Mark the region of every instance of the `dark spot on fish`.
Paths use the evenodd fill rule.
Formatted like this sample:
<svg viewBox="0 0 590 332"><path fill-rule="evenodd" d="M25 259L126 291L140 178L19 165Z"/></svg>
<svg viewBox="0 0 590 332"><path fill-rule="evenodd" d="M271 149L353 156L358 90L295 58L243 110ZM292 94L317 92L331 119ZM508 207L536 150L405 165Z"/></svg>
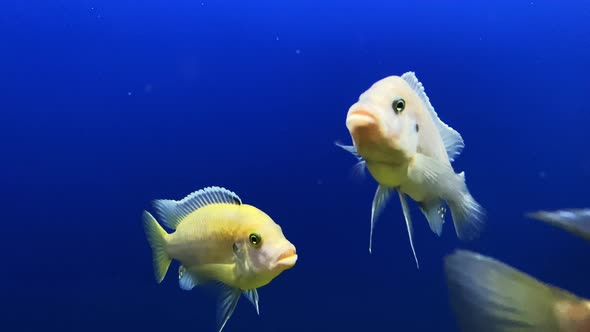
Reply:
<svg viewBox="0 0 590 332"><path fill-rule="evenodd" d="M415 124L415 131L418 132L419 132L419 125L417 124Z"/></svg>
<svg viewBox="0 0 590 332"><path fill-rule="evenodd" d="M237 254L238 252L238 247L236 243L233 243L233 244L232 248L234 253Z"/></svg>
<svg viewBox="0 0 590 332"><path fill-rule="evenodd" d="M234 202L235 203L239 205L241 204L241 201L236 197L232 197L232 198Z"/></svg>

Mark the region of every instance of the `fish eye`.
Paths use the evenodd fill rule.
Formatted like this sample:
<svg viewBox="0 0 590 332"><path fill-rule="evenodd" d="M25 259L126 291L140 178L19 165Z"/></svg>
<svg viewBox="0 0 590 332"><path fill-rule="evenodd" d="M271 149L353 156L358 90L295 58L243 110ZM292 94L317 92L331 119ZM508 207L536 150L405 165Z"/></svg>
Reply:
<svg viewBox="0 0 590 332"><path fill-rule="evenodd" d="M395 99L392 104L392 108L396 114L398 114L402 112L405 108L405 100L401 98L399 99Z"/></svg>
<svg viewBox="0 0 590 332"><path fill-rule="evenodd" d="M252 245L257 248L262 244L262 239L260 235L256 233L251 233L249 236L249 240Z"/></svg>

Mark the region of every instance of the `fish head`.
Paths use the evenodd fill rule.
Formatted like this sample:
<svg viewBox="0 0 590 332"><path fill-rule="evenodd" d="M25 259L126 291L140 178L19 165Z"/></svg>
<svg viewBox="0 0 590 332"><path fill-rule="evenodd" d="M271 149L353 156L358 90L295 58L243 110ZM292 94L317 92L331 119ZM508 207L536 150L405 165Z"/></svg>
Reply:
<svg viewBox="0 0 590 332"><path fill-rule="evenodd" d="M369 162L371 161L398 164L410 158L417 152L419 140L419 129L418 120L422 105L418 97L405 80L398 76L390 76L376 82L367 90L360 95L358 101L349 108L346 120L346 126L351 136L358 153Z"/></svg>
<svg viewBox="0 0 590 332"><path fill-rule="evenodd" d="M277 224L265 213L251 206L253 210L241 221L245 226L241 232L240 238L236 242L236 246L240 252L239 256L242 262L239 266L241 277L255 280L257 288L269 282L285 270L292 268L295 264L298 258L295 247L285 236L281 227Z"/></svg>
<svg viewBox="0 0 590 332"><path fill-rule="evenodd" d="M553 311L558 322L561 331L589 331L590 327L590 301L578 297L572 294L563 293L559 293L561 298L553 304Z"/></svg>

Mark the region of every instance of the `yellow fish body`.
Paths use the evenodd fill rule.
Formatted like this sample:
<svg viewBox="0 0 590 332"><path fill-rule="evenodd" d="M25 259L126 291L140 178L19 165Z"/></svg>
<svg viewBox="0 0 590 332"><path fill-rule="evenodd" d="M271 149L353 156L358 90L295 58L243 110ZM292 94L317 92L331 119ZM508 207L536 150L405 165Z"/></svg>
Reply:
<svg viewBox="0 0 590 332"><path fill-rule="evenodd" d="M161 222L175 231L169 234L161 227L149 212L144 211L143 221L148 241L153 251L153 261L155 277L158 283L163 280L173 258L180 262L179 275L179 286L185 290L190 290L196 286L211 282L220 282L223 286L221 295L218 302L217 321L219 331L221 331L231 316L242 293L252 303L259 313L257 288L266 285L283 271L294 266L297 259L295 246L285 238L281 228L267 214L253 206L242 203L241 199L234 193L221 187L209 187L192 193L180 201L168 200L154 200L154 206Z"/></svg>
<svg viewBox="0 0 590 332"><path fill-rule="evenodd" d="M457 250L453 253L446 256L444 264L451 305L457 319L461 331L470 332L474 331L483 332L577 332L590 331L590 301L560 288L542 282L529 275L493 258L465 250Z"/></svg>
<svg viewBox="0 0 590 332"><path fill-rule="evenodd" d="M445 202L450 208L457 235L462 239L468 239L477 236L483 224L484 210L473 198L466 186L463 172L456 174L450 164L465 146L460 134L440 120L424 91L423 87L412 71L399 76L390 76L380 80L359 96L358 101L351 106L347 114L346 125L353 141L353 146L337 145L354 154L361 161L356 165L366 169L379 184L372 205L369 251L372 251L372 238L374 225L387 200L392 192L397 191L399 196L405 218L411 246L417 266L418 262L413 243L413 229L406 195L418 203L433 232L440 236L444 222Z"/></svg>

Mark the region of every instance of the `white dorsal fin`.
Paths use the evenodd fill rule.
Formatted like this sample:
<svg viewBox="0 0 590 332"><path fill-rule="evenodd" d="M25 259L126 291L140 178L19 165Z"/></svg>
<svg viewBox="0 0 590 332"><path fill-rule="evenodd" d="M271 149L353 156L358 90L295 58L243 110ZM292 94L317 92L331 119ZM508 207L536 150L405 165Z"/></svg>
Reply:
<svg viewBox="0 0 590 332"><path fill-rule="evenodd" d="M410 71L403 74L401 78L405 80L416 93L423 102L428 110L439 132L448 155L449 160L453 162L455 157L457 157L461 152L464 146L464 142L460 134L455 130L443 122L438 116L430 102L428 97L425 92L422 84L415 75L415 73Z"/></svg>
<svg viewBox="0 0 590 332"><path fill-rule="evenodd" d="M241 199L233 192L221 187L212 186L194 192L179 201L171 200L154 200L153 204L161 222L168 227L172 229L176 229L177 225L188 215L198 209L211 204L229 204L242 205Z"/></svg>

